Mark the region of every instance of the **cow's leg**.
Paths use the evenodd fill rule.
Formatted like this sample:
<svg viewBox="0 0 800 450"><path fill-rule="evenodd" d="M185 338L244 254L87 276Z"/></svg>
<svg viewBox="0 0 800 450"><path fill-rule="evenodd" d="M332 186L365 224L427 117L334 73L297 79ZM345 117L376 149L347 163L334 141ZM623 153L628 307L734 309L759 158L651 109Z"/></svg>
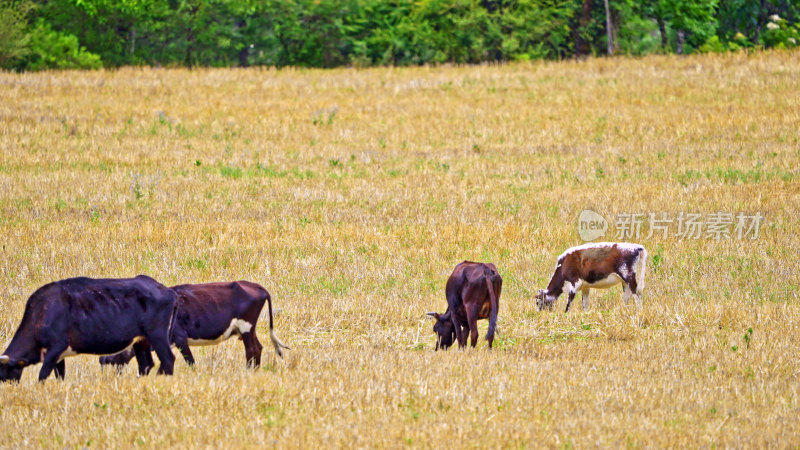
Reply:
<svg viewBox="0 0 800 450"><path fill-rule="evenodd" d="M629 301L631 295L633 296L636 304L637 308L641 308L641 298L639 294L639 289L638 280L636 279L635 272L631 271L629 276L627 280L625 280L626 284L626 293Z"/></svg>
<svg viewBox="0 0 800 450"><path fill-rule="evenodd" d="M629 285L626 283L624 287L623 296L623 301L625 306L629 305L632 292Z"/></svg>
<svg viewBox="0 0 800 450"><path fill-rule="evenodd" d="M247 365L256 368L260 367L261 355L263 347L258 340L253 328L253 331L242 334L241 337L245 347Z"/></svg>
<svg viewBox="0 0 800 450"><path fill-rule="evenodd" d="M466 334L462 329L461 325L456 318L456 312L462 303L460 292L454 289L451 289L446 291L448 310L451 311L451 321L458 345L459 349L466 346Z"/></svg>
<svg viewBox="0 0 800 450"><path fill-rule="evenodd" d="M455 314L452 314L452 322L455 332L458 343L459 348L464 348L466 345L467 333L465 329L463 329L459 321L455 319Z"/></svg>
<svg viewBox="0 0 800 450"><path fill-rule="evenodd" d="M54 373L55 373L56 378L64 380L65 376L65 360L62 360L55 365Z"/></svg>
<svg viewBox="0 0 800 450"><path fill-rule="evenodd" d="M477 323L477 318L479 314L479 310L481 305L478 303L473 303L466 308L470 337L470 345L472 348L476 347L479 335ZM489 343L491 349L491 340Z"/></svg>
<svg viewBox="0 0 800 450"><path fill-rule="evenodd" d="M175 367L175 355L172 354L172 349L170 349L169 341L167 341L165 336L163 343L156 339L156 343L153 343L153 348L156 352L159 361L158 370L158 375L172 375L173 368Z"/></svg>
<svg viewBox="0 0 800 450"><path fill-rule="evenodd" d="M68 348L68 344L63 343L61 344L54 345L48 348L43 360L39 375L39 381L44 381L56 367L59 363L59 359L63 352Z"/></svg>
<svg viewBox="0 0 800 450"><path fill-rule="evenodd" d="M576 291L573 289L572 288L569 292L566 306L565 313L568 312L572 302L573 301L576 294Z"/></svg>
<svg viewBox="0 0 800 450"><path fill-rule="evenodd" d="M186 363L190 365L195 365L195 360L189 346L188 341L188 337L186 333L182 329L178 331L177 326L174 332L173 337L173 341L176 346L179 350Z"/></svg>
<svg viewBox="0 0 800 450"><path fill-rule="evenodd" d="M137 363L139 376L146 376L155 365L152 357L150 341L144 341L134 344L133 348ZM123 366L119 365L117 369L121 372Z"/></svg>
<svg viewBox="0 0 800 450"><path fill-rule="evenodd" d="M584 311L587 311L589 307L590 288L585 288L581 291L582 299L582 306Z"/></svg>
<svg viewBox="0 0 800 450"><path fill-rule="evenodd" d="M157 331L154 336L152 333L148 338L151 342L153 348L158 356L160 363L158 371L158 374L172 375L173 371L175 358L171 350L167 332L164 329L163 332Z"/></svg>
<svg viewBox="0 0 800 450"><path fill-rule="evenodd" d="M153 313L154 317L153 321L147 324L147 328L144 331L145 336L155 351L160 363L157 374L172 375L174 366L175 358L171 350L172 335L171 328L171 321L173 310L168 311L158 311Z"/></svg>
<svg viewBox="0 0 800 450"><path fill-rule="evenodd" d="M467 341L467 334L468 336L467 330L462 327L461 324L457 324L456 326L455 324L456 336L458 341L458 345L460 349L466 347Z"/></svg>
<svg viewBox="0 0 800 450"><path fill-rule="evenodd" d="M629 304L631 296L633 297L637 308L641 309L641 298L639 294L630 286L626 286L626 287L623 293L623 298L626 306Z"/></svg>

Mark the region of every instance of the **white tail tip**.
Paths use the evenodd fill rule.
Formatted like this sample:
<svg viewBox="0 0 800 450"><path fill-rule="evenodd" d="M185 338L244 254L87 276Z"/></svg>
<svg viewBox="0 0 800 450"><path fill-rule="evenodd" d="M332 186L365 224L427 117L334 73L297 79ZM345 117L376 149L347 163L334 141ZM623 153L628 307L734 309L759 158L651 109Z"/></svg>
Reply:
<svg viewBox="0 0 800 450"><path fill-rule="evenodd" d="M275 334L273 330L271 328L270 330L270 338L272 342L278 356L283 357L283 353L282 349L286 349L290 350L290 348L281 342Z"/></svg>

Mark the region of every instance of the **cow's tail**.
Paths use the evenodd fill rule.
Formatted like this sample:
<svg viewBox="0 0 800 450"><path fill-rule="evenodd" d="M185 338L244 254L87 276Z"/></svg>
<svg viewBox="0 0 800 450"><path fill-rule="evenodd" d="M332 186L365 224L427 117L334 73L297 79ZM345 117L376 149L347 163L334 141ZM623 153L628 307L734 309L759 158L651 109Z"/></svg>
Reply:
<svg viewBox="0 0 800 450"><path fill-rule="evenodd" d="M168 331L168 337L170 345L174 342L174 335L175 325L177 320L178 314L178 308L180 300L180 295L174 289L169 289L175 296L175 300L172 311Z"/></svg>
<svg viewBox="0 0 800 450"><path fill-rule="evenodd" d="M281 342L279 338L275 335L274 331L273 322L273 310L271 297L269 293L270 292L266 292L266 299L268 304L269 316L269 328L270 338L273 345L278 356L283 357L283 353L282 349L291 349Z"/></svg>
<svg viewBox="0 0 800 450"><path fill-rule="evenodd" d="M491 306L491 311L489 325L487 333L487 340L493 341L498 315L498 300L494 289L493 282L494 276L497 274L493 271L487 270L485 274L485 280L490 298Z"/></svg>
<svg viewBox="0 0 800 450"><path fill-rule="evenodd" d="M648 255L646 250L643 246L641 248L638 260L638 267L635 267L635 276L637 287L637 291L635 294L642 296L641 295L645 285L645 275Z"/></svg>

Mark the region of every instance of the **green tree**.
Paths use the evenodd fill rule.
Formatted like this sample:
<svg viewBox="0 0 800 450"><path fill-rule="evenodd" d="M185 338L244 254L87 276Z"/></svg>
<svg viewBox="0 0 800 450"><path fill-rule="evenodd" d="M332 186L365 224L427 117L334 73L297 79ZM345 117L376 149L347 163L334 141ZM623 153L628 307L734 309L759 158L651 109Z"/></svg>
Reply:
<svg viewBox="0 0 800 450"><path fill-rule="evenodd" d="M27 17L32 8L32 4L26 1L0 0L0 26L0 68L9 69L13 67L24 57L29 53L29 37L26 31L27 25Z"/></svg>
<svg viewBox="0 0 800 450"><path fill-rule="evenodd" d="M661 41L661 46L665 51L672 50L679 54L687 53L703 44L716 33L717 25L714 15L716 11L718 0L644 0L638 4L637 11L644 18L652 19L657 25Z"/></svg>
<svg viewBox="0 0 800 450"><path fill-rule="evenodd" d="M30 51L25 58L25 68L31 70L54 69L97 69L103 66L99 56L88 51L80 45L78 39L73 35L53 30L49 24L39 18L30 33Z"/></svg>
<svg viewBox="0 0 800 450"><path fill-rule="evenodd" d="M796 0L692 0L196 0L0 0L0 66L21 68L70 67L95 67L100 60L109 67L144 64L174 66L234 66L263 65L317 67L426 64L431 63L473 63L543 58L554 59L605 53L645 54L655 52L727 51L745 46L792 47L797 43L800 6Z"/></svg>
<svg viewBox="0 0 800 450"><path fill-rule="evenodd" d="M778 15L781 20L785 20L788 27L798 23L800 19L800 3L794 0L726 0L720 3L716 16L717 23L719 27L718 34L723 41L738 41L737 35L745 37L751 45L762 44L762 36L772 16Z"/></svg>
<svg viewBox="0 0 800 450"><path fill-rule="evenodd" d="M717 24L713 17L718 0L664 0L669 20L672 27L676 32L677 38L676 53L681 54L685 53L685 45L689 44L692 49L699 46L716 33Z"/></svg>

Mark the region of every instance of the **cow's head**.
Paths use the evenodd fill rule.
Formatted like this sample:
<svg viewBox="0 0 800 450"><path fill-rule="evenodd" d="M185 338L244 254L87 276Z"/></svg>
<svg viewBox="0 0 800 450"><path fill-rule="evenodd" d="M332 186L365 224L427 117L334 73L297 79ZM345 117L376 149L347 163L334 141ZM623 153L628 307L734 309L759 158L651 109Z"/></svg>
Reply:
<svg viewBox="0 0 800 450"><path fill-rule="evenodd" d="M2 355L0 358L0 382L13 381L19 381L21 378L22 372L27 363L25 360L14 361L8 355Z"/></svg>
<svg viewBox="0 0 800 450"><path fill-rule="evenodd" d="M543 309L552 310L554 303L556 299L554 296L548 295L545 290L539 289L535 297L536 305L538 311L542 311Z"/></svg>
<svg viewBox="0 0 800 450"><path fill-rule="evenodd" d="M428 316L432 317L435 321L433 328L433 330L437 335L436 351L440 348L444 350L452 346L455 340L455 329L452 321L451 312L447 311L446 313L442 314L434 312L429 312Z"/></svg>

